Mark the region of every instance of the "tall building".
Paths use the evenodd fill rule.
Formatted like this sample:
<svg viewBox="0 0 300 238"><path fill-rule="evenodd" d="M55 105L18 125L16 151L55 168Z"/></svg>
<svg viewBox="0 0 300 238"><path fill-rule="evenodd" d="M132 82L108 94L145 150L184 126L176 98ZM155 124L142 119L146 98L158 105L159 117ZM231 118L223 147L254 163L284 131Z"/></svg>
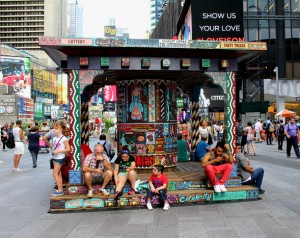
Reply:
<svg viewBox="0 0 300 238"><path fill-rule="evenodd" d="M47 35L52 36L67 36L67 0L32 0L28 1L18 0L0 0L0 30L1 42L17 49L30 50L39 50L40 48L38 44L39 37Z"/></svg>
<svg viewBox="0 0 300 238"><path fill-rule="evenodd" d="M150 0L150 31L152 32L156 26L157 22L158 23L161 16L163 12L165 5L167 4L168 0Z"/></svg>
<svg viewBox="0 0 300 238"><path fill-rule="evenodd" d="M78 1L79 0L68 0L68 36L71 37L82 37L83 35L83 9L80 5Z"/></svg>

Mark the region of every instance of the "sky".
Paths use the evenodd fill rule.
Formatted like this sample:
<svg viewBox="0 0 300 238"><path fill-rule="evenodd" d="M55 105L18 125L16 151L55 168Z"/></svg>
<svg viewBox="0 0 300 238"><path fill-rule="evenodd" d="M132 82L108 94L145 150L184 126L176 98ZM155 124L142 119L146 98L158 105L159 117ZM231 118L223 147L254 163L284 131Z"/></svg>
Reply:
<svg viewBox="0 0 300 238"><path fill-rule="evenodd" d="M83 8L83 37L104 37L104 26L108 25L109 20L110 16L115 18L115 23L117 28L128 28L129 33L129 37L133 39L144 39L146 35L146 31L150 28L150 5L149 0L79 0L80 4Z"/></svg>

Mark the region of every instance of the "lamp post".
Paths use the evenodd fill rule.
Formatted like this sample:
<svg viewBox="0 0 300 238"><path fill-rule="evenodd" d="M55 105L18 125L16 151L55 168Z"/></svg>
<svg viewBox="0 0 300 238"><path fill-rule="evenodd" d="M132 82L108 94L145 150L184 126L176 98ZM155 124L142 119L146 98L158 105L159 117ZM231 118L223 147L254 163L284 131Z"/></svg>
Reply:
<svg viewBox="0 0 300 238"><path fill-rule="evenodd" d="M280 112L279 111L279 88L278 73L278 66L276 66L274 70L274 71L276 75L276 113Z"/></svg>

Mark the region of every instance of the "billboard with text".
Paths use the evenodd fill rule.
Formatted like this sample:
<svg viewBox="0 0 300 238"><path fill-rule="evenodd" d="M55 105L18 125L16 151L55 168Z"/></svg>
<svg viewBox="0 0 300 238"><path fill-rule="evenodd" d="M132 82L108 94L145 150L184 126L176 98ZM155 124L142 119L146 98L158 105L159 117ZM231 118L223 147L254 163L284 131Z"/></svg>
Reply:
<svg viewBox="0 0 300 238"><path fill-rule="evenodd" d="M210 0L209 3L204 0L192 0L191 3L192 25L192 40L203 40L226 41L244 41L243 16L243 1L239 0L223 1L225 0Z"/></svg>

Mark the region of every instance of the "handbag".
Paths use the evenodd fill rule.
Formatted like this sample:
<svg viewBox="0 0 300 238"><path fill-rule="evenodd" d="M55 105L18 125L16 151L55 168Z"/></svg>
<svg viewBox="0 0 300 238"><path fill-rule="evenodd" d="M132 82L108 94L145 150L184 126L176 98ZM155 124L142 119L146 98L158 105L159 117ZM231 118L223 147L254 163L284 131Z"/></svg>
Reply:
<svg viewBox="0 0 300 238"><path fill-rule="evenodd" d="M52 152L52 156L49 161L50 163L50 169L54 169L54 160L53 155L54 155ZM53 151L56 149L59 143L63 136L62 135L55 147Z"/></svg>

